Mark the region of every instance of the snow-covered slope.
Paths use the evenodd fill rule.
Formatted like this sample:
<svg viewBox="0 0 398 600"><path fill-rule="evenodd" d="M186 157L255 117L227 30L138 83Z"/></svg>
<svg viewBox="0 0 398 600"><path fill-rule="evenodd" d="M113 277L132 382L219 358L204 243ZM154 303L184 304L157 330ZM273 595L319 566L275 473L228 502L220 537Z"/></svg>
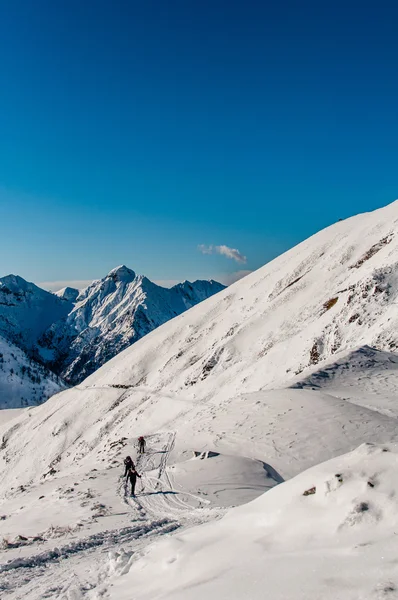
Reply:
<svg viewBox="0 0 398 600"><path fill-rule="evenodd" d="M51 396L65 388L65 386L61 380L42 365L37 363L15 345L0 336L0 409L13 408L17 408L25 406L33 406L41 404Z"/></svg>
<svg viewBox="0 0 398 600"><path fill-rule="evenodd" d="M67 287L54 294L47 292L17 276L10 275L0 279L0 334L23 351L23 359L20 365L15 365L15 371L25 370L27 355L35 361L35 369L41 370L44 379L49 378L64 387L58 376L77 383L94 371L107 360L161 324L225 287L213 281L184 282L170 289L161 288L126 267L120 267L113 270L102 280L95 282L80 293L75 289ZM26 398L32 398L32 403L37 404L31 393L3 396L0 406L18 406L18 398L21 398L21 406L26 404ZM38 398L48 398L54 386L48 386L43 394L38 390ZM4 383L3 394L11 389L8 378ZM5 375L0 372L0 386Z"/></svg>
<svg viewBox="0 0 398 600"><path fill-rule="evenodd" d="M397 595L396 543L397 448L397 332L398 202L381 210L334 224L246 278L154 330L100 368L85 381L0 426L0 498L6 508L0 531L7 540L6 557L0 565L11 600L18 598L20 588L30 600L54 594L65 598L99 597L183 600L251 597L281 599L334 598L376 600ZM125 454L131 454L142 477L137 498L130 499L118 479ZM238 488L248 488L252 497L271 486L272 490L219 522L185 533L182 529L221 518L224 506L242 503ZM133 286L129 273L122 270L121 281L106 281L112 299L120 286ZM350 451L368 441L380 447L369 446L304 473L305 469ZM180 533L151 549L146 548L152 538L180 529ZM134 445L139 434L147 436L147 454L137 457ZM88 295L81 299L80 318L92 317ZM29 530L25 540L17 537L22 522ZM50 545L54 535L58 535L56 552ZM22 569L34 566L28 579Z"/></svg>
<svg viewBox="0 0 398 600"><path fill-rule="evenodd" d="M314 367L305 378L297 377L297 381L290 387L298 389L314 389L374 410L386 415L398 418L398 355L390 352L377 350L368 346L364 346L348 354L338 355L333 359L328 360L320 369Z"/></svg>
<svg viewBox="0 0 398 600"><path fill-rule="evenodd" d="M38 340L53 322L65 318L74 305L66 300L58 297L15 275L9 275L0 279L0 354L0 409L13 407L14 408L31 405L35 406L45 401L51 396L66 387L65 382L43 365L37 351Z"/></svg>
<svg viewBox="0 0 398 600"><path fill-rule="evenodd" d="M365 406L358 406L323 391L285 389L275 393L274 387L289 387L326 360L339 360L361 344L390 349L394 347L398 329L396 266L398 259L398 242L393 227L398 220L398 202L384 209L340 222L314 236L263 268L155 330L107 363L81 385L60 395L20 425L26 432L26 448L36 448L39 440L47 440L42 456L36 452L36 466L29 471L39 477L56 458L62 469L79 461L93 460L109 441L165 429L179 432L174 448L175 458L189 447L215 449L228 453L236 452L255 458L266 457L284 478L294 475L317 462L346 451L371 437L378 442L396 437L395 423L382 410L380 398L366 398ZM73 312L83 328L92 320L96 298L107 292L108 302L118 300L122 286L134 286L138 279L125 268L87 289ZM330 435L322 438L315 449L309 431L315 439L321 423L327 423ZM395 394L395 361L388 361L390 393ZM59 433L59 444L53 444L52 429L58 430L60 420L66 425ZM10 450L16 453L19 440L10 438ZM11 477L19 476L19 467L14 465ZM248 447L243 452L241 446L242 435ZM108 305L107 318L113 313ZM363 378L367 377L365 360ZM361 315L353 320L352 313ZM68 454L60 450L69 447Z"/></svg>
<svg viewBox="0 0 398 600"><path fill-rule="evenodd" d="M275 488L251 503L233 510L221 520L172 536L150 547L140 559L120 554L109 556L112 569L107 589L110 600L149 600L160 598L166 600L241 599L304 600L312 599L323 600L379 600L397 597L397 547L396 532L398 524L398 455L395 447L364 445L353 452L320 465Z"/></svg>
<svg viewBox="0 0 398 600"><path fill-rule="evenodd" d="M41 340L42 349L41 354L51 367L69 382L78 383L115 355L131 345L157 327L214 294L225 288L215 281L206 281L184 282L169 289L158 286L145 277L136 275L131 269L122 266L112 270L103 280L95 281L78 296L75 305L66 320L54 324Z"/></svg>
<svg viewBox="0 0 398 600"><path fill-rule="evenodd" d="M35 348L39 338L51 324L65 317L72 308L72 304L42 289L18 276L8 275L0 279L0 334L23 349L30 352Z"/></svg>
<svg viewBox="0 0 398 600"><path fill-rule="evenodd" d="M72 303L76 303L75 302L80 293L78 289L72 288L68 286L56 291L55 294L58 297L68 301Z"/></svg>
<svg viewBox="0 0 398 600"><path fill-rule="evenodd" d="M365 345L393 352L398 343L398 313L396 307L398 292L398 201L385 208L340 222L320 232L257 271L147 336L136 345L108 363L86 385L94 385L123 383L132 385L145 384L152 389L180 393L186 398L197 401L215 398L222 400L242 392L248 392L287 385L292 378L338 353L347 352Z"/></svg>

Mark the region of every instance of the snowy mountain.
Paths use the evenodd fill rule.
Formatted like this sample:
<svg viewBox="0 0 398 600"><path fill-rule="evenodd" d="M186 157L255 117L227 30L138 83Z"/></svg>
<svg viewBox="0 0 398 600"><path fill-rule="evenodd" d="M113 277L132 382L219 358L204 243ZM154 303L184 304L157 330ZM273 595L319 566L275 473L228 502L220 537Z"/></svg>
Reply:
<svg viewBox="0 0 398 600"><path fill-rule="evenodd" d="M383 209L339 222L315 235L262 268L147 336L137 345L106 364L93 380L88 380L86 385L116 384L145 385L153 389L181 395L190 401L225 400L240 393L285 386L295 377L337 355L365 345L393 352L398 344L398 314L396 308L398 292L398 201ZM154 348L161 348L162 352L154 352Z"/></svg>
<svg viewBox="0 0 398 600"><path fill-rule="evenodd" d="M51 324L67 316L73 307L71 303L44 290L18 276L9 275L0 279L0 334L24 350L31 352L35 349L38 340Z"/></svg>
<svg viewBox="0 0 398 600"><path fill-rule="evenodd" d="M54 323L41 339L39 351L49 367L59 374L69 383L78 383L111 358L162 324L223 289L222 285L214 281L206 281L184 282L169 289L158 286L145 277L137 275L129 268L122 266L112 270L103 280L95 281L76 298L74 307L65 320Z"/></svg>
<svg viewBox="0 0 398 600"><path fill-rule="evenodd" d="M168 290L156 285L143 276L136 276L132 270L122 266L111 271L104 279L96 281L80 293L75 289L67 287L54 294L47 292L17 276L10 275L0 279L0 334L24 353L20 368L25 368L26 361L33 360L36 369L40 370L43 378L58 382L55 388L52 384L38 390L37 397L46 400L54 391L66 387L62 380L78 383L108 360L158 326L224 288L221 284L211 281L184 282ZM37 404L31 393L18 386L10 387L8 378L3 391L7 390L12 396L4 397L0 403L0 407L26 405L26 398L32 398L32 403ZM4 376L0 372L0 385Z"/></svg>
<svg viewBox="0 0 398 600"><path fill-rule="evenodd" d="M133 588L137 600L161 597L169 600L229 597L261 599L267 591L272 599L340 598L344 600L393 598L397 588L395 520L398 513L397 445L398 345L398 236L398 202L373 213L360 215L327 228L247 277L162 325L107 362L82 383L0 425L0 495L4 516L0 520L5 557L0 563L4 589L10 599L48 597L89 597L131 598ZM123 339L123 320L111 312L125 306L118 290L147 290L149 285L124 268L87 288L72 310L74 322L84 328L112 326ZM125 454L131 454L142 477L137 498L131 498L121 479ZM137 455L136 440L145 434L148 451ZM150 545L163 536L164 542Z"/></svg>
<svg viewBox="0 0 398 600"><path fill-rule="evenodd" d="M75 303L79 294L80 293L78 289L72 288L67 286L61 289L56 292L55 293L56 296L65 300L72 303Z"/></svg>
<svg viewBox="0 0 398 600"><path fill-rule="evenodd" d="M40 404L59 391L67 386L64 382L44 365L37 352L38 340L53 322L65 318L73 307L72 303L43 290L34 284L14 275L10 275L0 279L0 409Z"/></svg>
<svg viewBox="0 0 398 600"><path fill-rule="evenodd" d="M0 337L0 409L15 408L39 405L50 397L66 387L59 378L42 365L36 362L20 349L4 338Z"/></svg>
<svg viewBox="0 0 398 600"><path fill-rule="evenodd" d="M153 331L107 363L80 386L58 395L48 406L58 406L53 428L61 420L69 424L64 434L79 441L71 442L69 459L64 453L61 458L68 465L80 447L85 449L82 458L89 460L91 452L96 456L110 440L168 427L179 431L174 450L178 454L180 439L199 448L222 443L223 453L234 449L238 433L245 423L251 432L246 455L258 458L258 453L269 458L283 477L289 477L319 461L349 450L366 439L375 426L376 442L394 435L395 427L377 398L377 405L359 406L314 385L299 389L290 388L325 364L350 362L354 348L369 346L382 350L391 393L395 395L395 357L392 353L397 342L398 315L396 310L398 243L394 230L398 221L398 202L383 209L340 222L319 233L256 272ZM87 288L71 313L83 332L89 323L101 327L104 322L123 332L123 323L111 311L117 305L119 314L126 315L131 306L132 293L123 313L119 300L126 297L125 289L142 291L149 283L124 268ZM328 428L336 434L324 444L321 439L315 453L306 447L309 427L321 421L328 421ZM37 413L37 433L46 438L51 427L42 429L41 420L50 425L46 407ZM97 306L102 307L104 297L107 311L96 313ZM368 359L361 366L368 379ZM287 434L278 442L279 432L284 426ZM343 436L338 432L346 421L355 425L346 425ZM296 460L297 449L301 449L301 461ZM78 412L80 416L77 427L74 417ZM275 388L282 388L275 400ZM95 423L102 422L100 434ZM67 432L73 425L73 435Z"/></svg>

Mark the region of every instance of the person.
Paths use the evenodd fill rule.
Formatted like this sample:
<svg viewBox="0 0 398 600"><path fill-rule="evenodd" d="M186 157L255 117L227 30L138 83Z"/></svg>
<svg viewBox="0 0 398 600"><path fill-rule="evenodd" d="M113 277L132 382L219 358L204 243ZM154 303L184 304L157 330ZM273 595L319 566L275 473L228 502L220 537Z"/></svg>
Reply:
<svg viewBox="0 0 398 600"><path fill-rule="evenodd" d="M124 477L126 477L129 467L134 464L132 460L131 456L127 456L124 460L125 470Z"/></svg>
<svg viewBox="0 0 398 600"><path fill-rule="evenodd" d="M145 447L146 443L144 438L145 437L141 436L138 438L139 452L141 454L143 454L145 451Z"/></svg>
<svg viewBox="0 0 398 600"><path fill-rule="evenodd" d="M130 456L127 456L124 462L125 466L125 470L124 477L126 477L126 484L128 480L129 480L131 484L131 496L135 497L135 491L136 481L137 477L141 478L141 477L136 470L134 463L132 460Z"/></svg>

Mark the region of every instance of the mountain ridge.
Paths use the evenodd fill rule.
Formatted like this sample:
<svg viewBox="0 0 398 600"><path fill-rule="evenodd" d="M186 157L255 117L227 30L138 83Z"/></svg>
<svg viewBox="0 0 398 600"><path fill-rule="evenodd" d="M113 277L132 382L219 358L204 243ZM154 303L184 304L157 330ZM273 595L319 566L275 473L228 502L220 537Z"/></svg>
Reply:
<svg viewBox="0 0 398 600"><path fill-rule="evenodd" d="M238 434L241 420L251 422L255 432L259 407L269 405L275 389L285 390L281 406L290 403L289 397L315 397L313 391L289 389L299 376L303 378L337 356L350 355L357 346L368 346L389 352L398 340L398 315L395 307L398 293L398 239L393 230L398 221L398 203L373 213L358 216L324 230L250 275L151 332L109 361L77 387L62 393L58 401L70 411L79 410L88 430L86 443L96 453L105 440L95 435L95 442L90 441L90 420L94 402L106 426L106 440L127 435L123 424L118 421L119 409L127 418L129 435L139 435L152 427L186 430L186 439L197 436L194 425L201 414L210 432L214 429L213 416L230 441ZM353 412L369 423L368 407L348 407L346 401L333 399L333 411ZM395 422L391 424L385 415L379 414L381 433L388 423L388 437L395 431ZM379 242L392 232L391 241L362 261ZM220 411L233 421L233 427L220 419ZM321 390L322 402L330 403L326 393ZM350 437L340 449L350 450ZM273 453L272 446L266 444L266 454ZM354 443L361 443L364 437L358 436ZM54 403L55 399L44 410L44 415ZM204 443L199 435L197 447ZM217 434L218 444L224 435ZM184 415L190 415L188 426ZM360 318L350 319L357 312ZM262 394L266 394L265 405Z"/></svg>
<svg viewBox="0 0 398 600"><path fill-rule="evenodd" d="M48 361L48 365L70 383L78 383L116 354L133 344L155 328L223 289L222 285L213 281L205 281L185 282L169 288L163 288L146 278L123 265L114 269L102 280L96 280L81 292L77 298L73 308L64 321L60 321L51 326L39 342L38 349L44 359L48 352L53 352L53 359Z"/></svg>
<svg viewBox="0 0 398 600"><path fill-rule="evenodd" d="M100 379L109 383L135 383L145 380L151 387L203 397L223 390L223 396L242 386L247 391L283 386L289 379L335 354L365 344L381 349L392 350L398 346L398 319L395 309L395 300L398 296L398 238L394 232L394 225L398 224L398 202L383 209L357 216L328 227L207 301L202 307L198 307L142 340L131 357L128 350L108 363L100 373ZM286 353L293 342L297 352L291 353L285 372L274 367L286 362ZM153 358L152 344L161 345L163 353ZM221 378L215 389L211 383L216 372ZM120 372L124 372L124 381L120 382Z"/></svg>
<svg viewBox="0 0 398 600"><path fill-rule="evenodd" d="M360 215L324 230L256 272L154 330L102 366L79 385L59 393L43 405L27 409L0 427L0 495L6 520L0 520L0 530L7 541L5 570L46 563L47 578L33 579L45 596L56 588L69 591L70 568L77 572L77 593L88 587L87 572L94 570L100 577L89 582L92 592L130 599L133 585L142 600L164 593L172 598L198 598L206 587L215 598L221 591L239 598L256 582L255 597L262 598L272 577L272 594L306 597L316 561L320 574L312 595L351 598L357 588L372 600L394 592L394 558L397 546L391 526L397 512L397 466L398 322L398 208L396 204L371 214ZM142 478L137 487L137 497L130 497L122 482L124 456L131 455ZM236 487L251 487L251 498L264 492L264 483L274 489L222 518L226 508L237 503ZM251 461L261 461L272 480L267 482L232 476L231 464L238 474L247 472ZM241 546L232 543L238 537L250 556L231 585L230 566L242 565ZM137 437L144 435L148 450L142 455L137 452ZM112 310L96 315L99 325L113 320ZM224 492L225 502L214 505L211 489ZM146 536L164 537L164 542L147 548ZM91 306L82 305L75 313L92 318ZM109 566L103 564L104 553L92 546L106 543ZM366 586L362 585L364 552L368 556ZM294 585L290 585L284 560L294 575ZM14 588L24 584L23 575L16 574ZM355 557L356 584L352 578L352 561L346 556ZM142 295L150 284L136 282ZM180 576L182 562L188 569L186 579ZM95 285L86 299L101 293ZM161 564L163 569L160 583L155 576ZM329 578L336 563L338 577ZM332 458L332 462L302 472ZM53 552L55 535L60 552ZM164 536L178 527L180 534ZM198 547L203 564L198 570ZM387 573L385 557L391 562Z"/></svg>
<svg viewBox="0 0 398 600"><path fill-rule="evenodd" d="M211 281L184 282L169 289L158 286L142 275L137 275L133 270L122 265L111 270L103 279L94 281L81 291L66 287L54 294L46 291L18 276L10 275L0 278L0 335L19 348L37 365L43 365L44 373L50 371L67 384L80 382L105 362L156 327L224 288L221 284ZM9 405L11 398L5 402L0 402L0 406ZM51 385L45 389L53 389Z"/></svg>

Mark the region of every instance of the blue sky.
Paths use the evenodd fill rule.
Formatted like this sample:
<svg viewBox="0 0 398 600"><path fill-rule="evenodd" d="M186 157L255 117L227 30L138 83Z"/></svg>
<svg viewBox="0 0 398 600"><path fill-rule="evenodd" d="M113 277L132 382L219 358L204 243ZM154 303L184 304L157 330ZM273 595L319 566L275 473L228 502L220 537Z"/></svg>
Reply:
<svg viewBox="0 0 398 600"><path fill-rule="evenodd" d="M0 1L0 217L0 274L15 273L35 282L90 280L104 276L112 267L123 263L157 281L203 278L232 279L236 272L255 269L309 235L340 218L379 207L398 198L397 181L398 136L397 5L391 2L299 2L169 1L35 0ZM216 251L222 246L238 250L247 261L237 261L232 253ZM204 253L197 249L202 245L213 249Z"/></svg>

